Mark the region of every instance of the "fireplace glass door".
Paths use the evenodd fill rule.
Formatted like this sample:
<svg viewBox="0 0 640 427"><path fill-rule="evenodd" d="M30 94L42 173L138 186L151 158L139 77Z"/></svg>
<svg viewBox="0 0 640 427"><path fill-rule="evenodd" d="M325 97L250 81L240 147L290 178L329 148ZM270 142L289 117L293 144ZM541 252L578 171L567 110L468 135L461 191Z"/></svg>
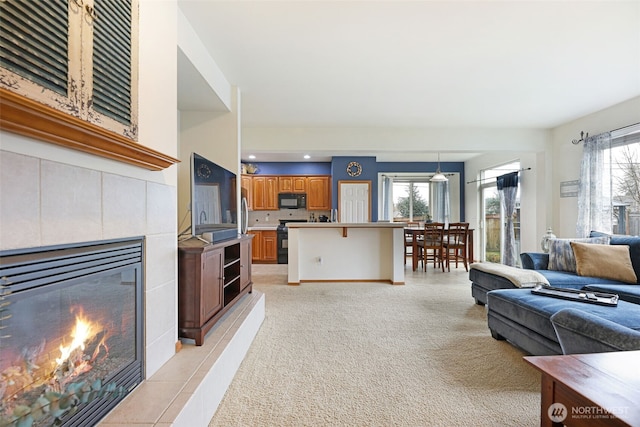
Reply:
<svg viewBox="0 0 640 427"><path fill-rule="evenodd" d="M142 330L141 325L142 243L127 241L25 254L15 254L2 258L2 305L0 319L0 397L0 425L93 425L142 380Z"/></svg>

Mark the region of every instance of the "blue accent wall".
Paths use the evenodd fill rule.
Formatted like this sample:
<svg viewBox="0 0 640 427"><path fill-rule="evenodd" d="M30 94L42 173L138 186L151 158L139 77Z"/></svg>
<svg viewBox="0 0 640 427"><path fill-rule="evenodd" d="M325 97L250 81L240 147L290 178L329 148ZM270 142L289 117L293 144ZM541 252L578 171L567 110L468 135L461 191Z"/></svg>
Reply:
<svg viewBox="0 0 640 427"><path fill-rule="evenodd" d="M332 207L338 208L338 181L371 181L371 221L377 221L378 203L378 164L375 157L356 157L352 156L344 157L337 156L332 158ZM362 172L360 176L354 177L350 176L347 172L347 165L353 161L358 162L362 167Z"/></svg>
<svg viewBox="0 0 640 427"><path fill-rule="evenodd" d="M331 163L327 162L262 162L258 163L254 163L258 166L258 171L255 175L331 175Z"/></svg>
<svg viewBox="0 0 640 427"><path fill-rule="evenodd" d="M260 162L255 164L259 167L256 175L332 175L332 208L338 208L338 181L371 181L372 221L378 221L378 173L426 173L435 172L438 166L437 162L377 162L375 156L337 156L332 158L332 162ZM465 221L465 187L464 162L440 162L440 168L443 173L460 173L460 207L461 221ZM346 169L348 164L354 160L362 165L362 172L360 176L356 177L349 176Z"/></svg>
<svg viewBox="0 0 640 427"><path fill-rule="evenodd" d="M382 162L378 163L378 172L383 173L403 172L428 173L435 172L438 166L438 162ZM441 162L440 165L441 171L445 173L459 173L461 177L461 181L464 181L464 162Z"/></svg>

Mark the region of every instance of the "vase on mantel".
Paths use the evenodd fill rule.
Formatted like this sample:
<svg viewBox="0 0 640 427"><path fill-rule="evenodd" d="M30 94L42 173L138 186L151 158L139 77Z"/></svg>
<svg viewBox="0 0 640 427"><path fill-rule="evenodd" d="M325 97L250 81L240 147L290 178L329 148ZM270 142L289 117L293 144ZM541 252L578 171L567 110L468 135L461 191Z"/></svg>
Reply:
<svg viewBox="0 0 640 427"><path fill-rule="evenodd" d="M546 232L543 236L541 242L541 246L542 250L545 254L549 252L549 240L557 238L556 237L556 236L553 232L551 227L547 228Z"/></svg>

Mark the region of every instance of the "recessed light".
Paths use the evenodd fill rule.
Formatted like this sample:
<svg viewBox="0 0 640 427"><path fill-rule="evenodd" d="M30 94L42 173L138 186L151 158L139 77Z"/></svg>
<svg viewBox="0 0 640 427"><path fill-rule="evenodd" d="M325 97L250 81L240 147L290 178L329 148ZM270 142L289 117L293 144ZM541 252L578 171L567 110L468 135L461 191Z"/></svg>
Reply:
<svg viewBox="0 0 640 427"><path fill-rule="evenodd" d="M304 155L304 159L310 159L310 155L306 154Z"/></svg>
<svg viewBox="0 0 640 427"><path fill-rule="evenodd" d="M251 154L251 155L248 156L249 159L255 159L256 157L256 156Z"/></svg>

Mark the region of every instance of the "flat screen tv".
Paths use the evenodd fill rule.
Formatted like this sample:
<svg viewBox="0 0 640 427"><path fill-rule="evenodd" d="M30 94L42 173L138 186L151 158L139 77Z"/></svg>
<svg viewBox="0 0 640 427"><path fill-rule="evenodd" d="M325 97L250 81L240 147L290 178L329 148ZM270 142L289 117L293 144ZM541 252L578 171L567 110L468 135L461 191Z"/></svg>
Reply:
<svg viewBox="0 0 640 427"><path fill-rule="evenodd" d="M213 242L236 237L238 228L237 201L237 179L236 174L196 153L192 153L191 160L191 227L192 235Z"/></svg>

